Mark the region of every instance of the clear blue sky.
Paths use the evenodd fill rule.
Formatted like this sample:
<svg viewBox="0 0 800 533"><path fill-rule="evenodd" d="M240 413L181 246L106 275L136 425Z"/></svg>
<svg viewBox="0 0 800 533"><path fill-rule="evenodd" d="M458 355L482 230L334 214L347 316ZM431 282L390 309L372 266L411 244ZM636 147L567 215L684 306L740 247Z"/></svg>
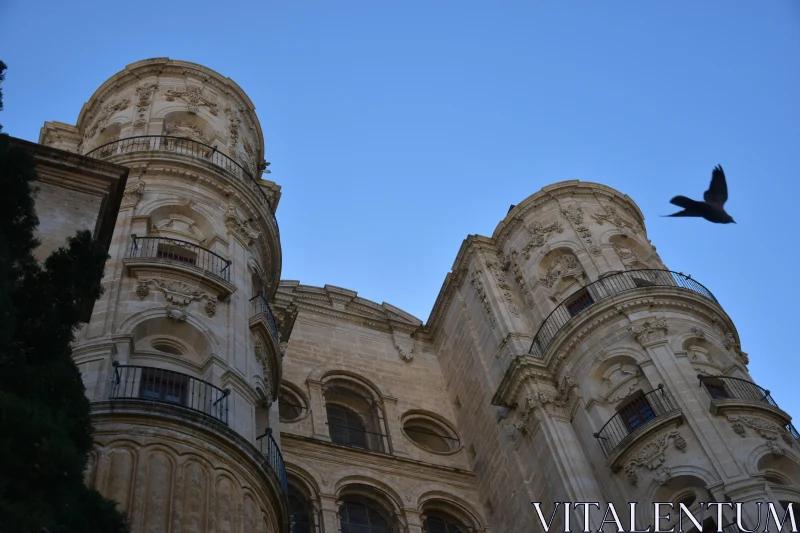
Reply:
<svg viewBox="0 0 800 533"><path fill-rule="evenodd" d="M426 320L463 239L469 234L490 235L510 207L551 182L572 179L601 182L630 195L643 210L649 235L668 267L688 273L711 289L736 323L756 381L771 390L779 404L800 418L800 398L796 393L798 313L799 307L796 203L800 155L800 3L794 1L515 1L381 0L124 3L92 0L68 1L0 0L0 57L9 65L0 122L10 134L35 141L45 120L74 123L82 105L102 82L131 62L156 56L199 62L237 81L254 101L265 133L267 158L284 195L278 211L283 247L283 277L314 285L334 284L378 302L386 301ZM730 191L729 209L739 225L713 225L702 220L658 218L677 210L667 202L676 193L700 199L718 162L726 169Z"/></svg>

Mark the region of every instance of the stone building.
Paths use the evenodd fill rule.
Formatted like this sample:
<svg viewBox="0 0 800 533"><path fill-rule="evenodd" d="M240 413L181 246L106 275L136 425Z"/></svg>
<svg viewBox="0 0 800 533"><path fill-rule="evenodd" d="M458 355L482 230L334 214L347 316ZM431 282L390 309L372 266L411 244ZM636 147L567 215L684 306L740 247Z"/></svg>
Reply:
<svg viewBox="0 0 800 533"><path fill-rule="evenodd" d="M695 510L702 501L800 503L800 445L789 415L749 375L735 326L708 288L685 274L668 270L647 237L643 216L631 198L603 185L569 180L543 188L512 208L491 237L472 235L464 241L426 323L395 307L360 298L355 291L334 286L312 287L281 279L281 243L275 212L281 196L279 185L261 178L267 167L262 131L252 103L236 83L200 65L160 58L133 63L107 81L82 108L76 126L46 122L39 143L129 168L129 178L111 241L103 294L74 347L93 407L96 443L85 481L118 502L137 532L181 531L270 532L514 533L540 530L532 502L541 502L548 516L555 502L615 503L625 525L628 502L679 502ZM653 523L646 510L635 517L638 528ZM585 519L576 509L568 514L573 528ZM556 530L565 524L565 514L555 513ZM597 529L603 513L588 520ZM726 508L722 523L734 520Z"/></svg>

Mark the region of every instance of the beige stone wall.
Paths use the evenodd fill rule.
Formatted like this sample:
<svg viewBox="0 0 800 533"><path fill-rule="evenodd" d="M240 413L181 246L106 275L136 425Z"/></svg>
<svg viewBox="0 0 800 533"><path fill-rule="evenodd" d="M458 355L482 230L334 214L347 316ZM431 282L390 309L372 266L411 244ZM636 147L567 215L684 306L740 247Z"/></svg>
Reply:
<svg viewBox="0 0 800 533"><path fill-rule="evenodd" d="M40 246L35 250L35 256L40 261L46 259L53 251L66 244L67 239L74 236L77 231L86 230L94 232L102 203L103 197L82 192L40 181L35 185L39 190L36 197L35 207L40 223L37 229L36 236L41 242Z"/></svg>
<svg viewBox="0 0 800 533"><path fill-rule="evenodd" d="M306 486L322 515L323 531L338 531L337 504L353 487L364 486L367 494L382 506L412 533L420 531L420 513L424 513L428 500L443 499L451 504L450 512L469 516L468 525L482 532L486 526L485 512L477 493L462 433L457 429L454 410L447 397L438 361L431 345L409 335L419 327L419 321L385 304L381 306L357 297L355 292L327 286L323 288L300 286L291 282L283 282L277 296L279 301L290 301L300 309L284 358L284 383L307 407L297 421L282 421L282 440L284 453L293 482ZM382 420L379 431L385 444L381 453L331 443L324 392L340 379L350 380L363 385L378 406ZM431 452L414 443L403 430L401 422L409 414L430 416L454 429L460 441L453 451L444 454Z"/></svg>

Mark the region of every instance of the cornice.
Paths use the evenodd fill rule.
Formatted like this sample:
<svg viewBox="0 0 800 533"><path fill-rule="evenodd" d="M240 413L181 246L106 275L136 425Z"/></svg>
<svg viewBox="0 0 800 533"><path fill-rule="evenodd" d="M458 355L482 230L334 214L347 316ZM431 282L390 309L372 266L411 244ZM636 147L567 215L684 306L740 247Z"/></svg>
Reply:
<svg viewBox="0 0 800 533"><path fill-rule="evenodd" d="M474 482L475 477L474 473L463 469L420 461L413 459L360 449L353 448L305 436L282 432L281 441L287 454L296 454L307 460L311 460L317 463L330 463L339 466L348 465L373 468L389 475L407 477L415 475L419 477L439 479L443 482L470 484Z"/></svg>
<svg viewBox="0 0 800 533"><path fill-rule="evenodd" d="M277 306L293 305L299 310L354 323L384 332L398 331L412 334L420 330L422 326L421 321L412 315L386 302L380 304L357 296L357 292L339 287L328 285L321 287L302 285L297 281L282 280L274 297Z"/></svg>

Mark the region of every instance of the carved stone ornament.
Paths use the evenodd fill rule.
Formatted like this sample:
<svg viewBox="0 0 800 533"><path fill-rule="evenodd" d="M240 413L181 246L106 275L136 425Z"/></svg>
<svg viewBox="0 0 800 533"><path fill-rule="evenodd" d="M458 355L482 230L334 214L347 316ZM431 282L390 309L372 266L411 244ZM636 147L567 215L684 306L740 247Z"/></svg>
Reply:
<svg viewBox="0 0 800 533"><path fill-rule="evenodd" d="M236 146L239 138L239 131L240 125L242 121L238 113L229 106L226 106L225 111L228 118L229 124L229 146L233 148Z"/></svg>
<svg viewBox="0 0 800 533"><path fill-rule="evenodd" d="M500 262L492 260L486 260L485 265L493 275L497 284L503 295L507 306L510 312L515 315L519 315L519 310L514 300L511 288L506 278L505 270Z"/></svg>
<svg viewBox="0 0 800 533"><path fill-rule="evenodd" d="M415 352L414 340L407 335L393 330L392 331L393 344L401 359L406 362L410 362L413 360Z"/></svg>
<svg viewBox="0 0 800 533"><path fill-rule="evenodd" d="M206 142L207 140L202 129L196 126L177 121L167 126L166 130L166 134L170 136L187 138L201 142Z"/></svg>
<svg viewBox="0 0 800 533"><path fill-rule="evenodd" d="M538 426L538 421L535 417L535 410L539 407L539 403L531 396L527 396L523 406L520 408L518 416L516 420L513 424L513 427L525 435L533 435Z"/></svg>
<svg viewBox="0 0 800 533"><path fill-rule="evenodd" d="M136 88L137 97L136 104L137 120L134 121L133 125L135 129L143 128L147 121L145 117L151 103L151 98L159 86L156 84L145 84Z"/></svg>
<svg viewBox="0 0 800 533"><path fill-rule="evenodd" d="M706 335L704 330L698 327L690 327L690 332L695 336L699 338L704 339Z"/></svg>
<svg viewBox="0 0 800 533"><path fill-rule="evenodd" d="M127 98L116 100L104 106L93 126L86 131L83 138L89 138L94 137L98 130L101 132L105 130L109 118L115 113L125 109L129 106L130 101L131 100Z"/></svg>
<svg viewBox="0 0 800 533"><path fill-rule="evenodd" d="M254 351L254 357L261 367L263 372L264 379L267 385L267 389L265 392L271 400L272 396L271 389L271 374L269 362L266 354L266 350L261 340L255 342Z"/></svg>
<svg viewBox="0 0 800 533"><path fill-rule="evenodd" d="M628 269L634 268L643 263L632 248L617 243L613 243L612 246L615 252L623 264Z"/></svg>
<svg viewBox="0 0 800 533"><path fill-rule="evenodd" d="M190 87L184 91L172 90L168 90L166 93L166 101L174 101L177 97L187 103L187 111L190 113L196 114L201 106L207 107L212 115L216 116L218 113L218 105L215 103L202 96L202 92L200 88Z"/></svg>
<svg viewBox="0 0 800 533"><path fill-rule="evenodd" d="M580 207L574 204L566 207L561 210L562 215L564 215L573 226L576 232L582 239L586 247L592 255L602 255L602 250L594 242L591 236L591 231L589 227L584 224L584 214Z"/></svg>
<svg viewBox="0 0 800 533"><path fill-rule="evenodd" d="M732 354L741 360L745 365L749 365L749 359L748 354L742 351L740 344L736 340L732 333L727 333L725 338L724 343L725 348L729 350Z"/></svg>
<svg viewBox="0 0 800 533"><path fill-rule="evenodd" d="M482 271L480 270L475 270L470 278L470 282L477 294L478 298L481 302L490 322L490 327L495 329L496 323L496 319L490 305L481 277Z"/></svg>
<svg viewBox="0 0 800 533"><path fill-rule="evenodd" d="M235 206L233 204L229 204L224 217L226 226L231 234L236 236L248 246L252 245L256 242L260 235L258 231L254 230L244 218L239 216Z"/></svg>
<svg viewBox="0 0 800 533"><path fill-rule="evenodd" d="M529 308L533 309L535 305L535 301L526 282L520 265L518 259L518 254L516 250L513 250L506 260L503 266L503 270L511 270L514 276L515 281L522 291L526 303Z"/></svg>
<svg viewBox="0 0 800 533"><path fill-rule="evenodd" d="M789 447L793 447L793 438L786 428L781 427L772 422L758 418L735 415L728 415L728 420L732 423L732 427L735 432L745 438L745 426L749 427L755 431L759 436L769 441L775 441L780 437Z"/></svg>
<svg viewBox="0 0 800 533"><path fill-rule="evenodd" d="M563 233L563 229L561 221L557 221L547 226L536 223L533 224L527 228L532 235L532 237L528 244L522 250L523 255L524 253L526 259L530 259L530 253L532 249L543 246L545 245L553 233Z"/></svg>
<svg viewBox="0 0 800 533"><path fill-rule="evenodd" d="M178 321L185 321L188 317L188 306L192 301L206 299L205 311L209 313L209 302L213 302L212 313L208 315L212 317L216 310L216 297L194 286L182 281L157 278L139 278L139 287L137 287L137 296L141 291L148 290L147 285L149 282L155 284L157 288L163 292L167 300L166 313L168 317Z"/></svg>
<svg viewBox="0 0 800 533"><path fill-rule="evenodd" d="M657 437L643 446L626 464L625 469L629 483L634 486L638 484L639 478L636 468L645 467L650 470L655 470L662 466L666 458L666 452L670 439L677 450L685 453L687 447L687 443L678 430L673 429Z"/></svg>
<svg viewBox="0 0 800 533"><path fill-rule="evenodd" d="M204 308L206 312L209 317L213 317L216 313L217 305L215 300L207 300L205 305Z"/></svg>
<svg viewBox="0 0 800 533"><path fill-rule="evenodd" d="M567 372L555 395L544 391L538 391L526 397L526 401L514 426L524 434L532 434L535 427L536 420L532 418L535 409L541 409L551 416L569 420L578 404L580 397L577 383L572 374Z"/></svg>
<svg viewBox="0 0 800 533"><path fill-rule="evenodd" d="M145 182L140 180L127 185L124 191L121 207L135 207L141 199L145 190Z"/></svg>
<svg viewBox="0 0 800 533"><path fill-rule="evenodd" d="M672 477L671 469L667 466L663 466L654 472L654 481L659 485L665 485L671 481Z"/></svg>
<svg viewBox="0 0 800 533"><path fill-rule="evenodd" d="M282 358L286 355L286 351L288 347L288 343L286 342L280 342L278 345Z"/></svg>
<svg viewBox="0 0 800 533"><path fill-rule="evenodd" d="M137 296L141 299L144 299L149 293L149 289L147 285L145 284L141 284L137 286L136 291Z"/></svg>
<svg viewBox="0 0 800 533"><path fill-rule="evenodd" d="M592 217L597 221L598 225L602 226L604 222L608 222L619 228L622 234L627 236L631 233L635 234L639 233L639 229L636 224L631 222L619 214L614 206L606 205L602 207L603 211L593 214Z"/></svg>
<svg viewBox="0 0 800 533"><path fill-rule="evenodd" d="M627 328L629 332L633 335L637 342L644 347L653 343L661 341L665 339L668 332L666 318L648 320L638 325L632 325Z"/></svg>
<svg viewBox="0 0 800 533"><path fill-rule="evenodd" d="M772 454L777 456L781 456L785 455L785 451L777 442L773 441L767 441L765 444Z"/></svg>
<svg viewBox="0 0 800 533"><path fill-rule="evenodd" d="M574 255L569 254L557 257L548 268L547 272L544 278L539 279L546 287L551 288L557 283L569 278L574 278L577 282L581 277L583 272L577 259Z"/></svg>

